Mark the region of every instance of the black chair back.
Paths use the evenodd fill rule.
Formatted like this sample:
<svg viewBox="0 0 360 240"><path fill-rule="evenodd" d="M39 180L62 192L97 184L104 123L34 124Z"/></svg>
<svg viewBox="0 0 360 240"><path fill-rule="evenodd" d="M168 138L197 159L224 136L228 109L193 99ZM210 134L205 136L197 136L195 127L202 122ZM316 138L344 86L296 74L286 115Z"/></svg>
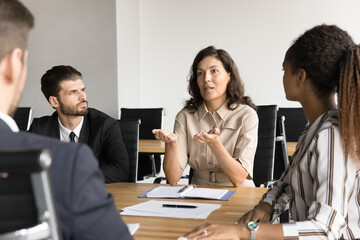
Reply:
<svg viewBox="0 0 360 240"><path fill-rule="evenodd" d="M308 122L306 118L302 108L279 108L278 113L278 115L282 115L285 116L285 130L288 143L289 142L297 142L300 135L304 129Z"/></svg>
<svg viewBox="0 0 360 240"><path fill-rule="evenodd" d="M126 119L130 119L135 120L140 119L141 123L139 133L139 139L155 139L151 129L162 129L163 108L121 108L121 120ZM160 172L161 163L161 159L160 154L139 153L138 162L138 180L142 180L149 176L156 176L156 174Z"/></svg>
<svg viewBox="0 0 360 240"><path fill-rule="evenodd" d="M122 120L118 120L120 126L123 139L123 141L127 150L129 158L129 175L128 182L136 182L137 180L138 164L138 157L139 135L139 126L141 123L140 119L136 120L120 119Z"/></svg>
<svg viewBox="0 0 360 240"><path fill-rule="evenodd" d="M154 135L152 133L152 129L161 129L162 127L163 112L163 108L121 108L121 119L134 119L132 120L140 119L141 121L140 131L139 136L140 139L155 139Z"/></svg>
<svg viewBox="0 0 360 240"><path fill-rule="evenodd" d="M18 107L15 113L14 112L14 117L13 117L18 126L20 130L25 131L26 131L29 129L31 121L32 113L32 108L30 107Z"/></svg>
<svg viewBox="0 0 360 240"><path fill-rule="evenodd" d="M277 105L263 105L258 107L257 113L259 118L258 137L258 144L254 159L253 178L254 183L258 187L262 184L268 183L273 180L274 157L275 153L276 132L277 110Z"/></svg>
<svg viewBox="0 0 360 240"><path fill-rule="evenodd" d="M49 151L45 150L26 150L22 151L0 151L0 234L0 239L20 239L17 235L17 230L26 229L25 233L21 237L21 239L36 239L40 236L44 239L61 239L61 235L58 230L56 214L52 194L51 185L48 174L48 170L51 164L51 155Z"/></svg>

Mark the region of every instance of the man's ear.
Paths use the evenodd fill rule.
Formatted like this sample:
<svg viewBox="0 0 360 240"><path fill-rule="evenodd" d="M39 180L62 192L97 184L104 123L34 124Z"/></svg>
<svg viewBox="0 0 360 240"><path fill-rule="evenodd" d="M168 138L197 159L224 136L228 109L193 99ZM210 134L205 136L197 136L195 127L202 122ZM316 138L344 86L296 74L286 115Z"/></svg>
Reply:
<svg viewBox="0 0 360 240"><path fill-rule="evenodd" d="M0 65L0 72L1 74L8 84L12 84L15 80L19 79L19 75L22 73L22 69L23 65L22 56L24 52L19 48L15 48L2 59Z"/></svg>
<svg viewBox="0 0 360 240"><path fill-rule="evenodd" d="M52 96L49 97L49 102L52 107L55 108L59 106L59 104L57 98L58 97Z"/></svg>
<svg viewBox="0 0 360 240"><path fill-rule="evenodd" d="M297 80L296 78L297 84L298 86L302 86L305 82L307 75L305 70L303 69L299 69L297 72L296 76Z"/></svg>

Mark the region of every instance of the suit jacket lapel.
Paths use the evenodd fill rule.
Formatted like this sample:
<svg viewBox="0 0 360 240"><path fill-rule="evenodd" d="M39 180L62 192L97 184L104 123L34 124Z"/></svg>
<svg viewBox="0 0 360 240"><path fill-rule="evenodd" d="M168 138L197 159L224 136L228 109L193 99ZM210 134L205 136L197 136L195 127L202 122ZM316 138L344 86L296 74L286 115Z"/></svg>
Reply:
<svg viewBox="0 0 360 240"><path fill-rule="evenodd" d="M57 112L56 111L52 114L51 119L50 133L50 137L51 137L55 138L60 139L60 132L58 116Z"/></svg>
<svg viewBox="0 0 360 240"><path fill-rule="evenodd" d="M80 133L79 142L84 143L88 143L88 141L90 133L90 122L87 114L86 116L85 114L83 123Z"/></svg>

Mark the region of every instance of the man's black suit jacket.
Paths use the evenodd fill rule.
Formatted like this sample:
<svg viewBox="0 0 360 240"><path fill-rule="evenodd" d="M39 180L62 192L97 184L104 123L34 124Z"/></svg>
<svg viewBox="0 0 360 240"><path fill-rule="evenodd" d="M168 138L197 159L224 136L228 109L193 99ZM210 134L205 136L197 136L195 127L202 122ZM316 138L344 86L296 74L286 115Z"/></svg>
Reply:
<svg viewBox="0 0 360 240"><path fill-rule="evenodd" d="M93 150L94 154L99 161L99 165L105 177L106 183L117 182L123 182L128 180L129 168L129 161L127 151L123 142L120 127L117 121L109 116L95 109L89 108L88 114L84 116L83 125L80 132L79 142L86 143ZM45 116L40 118L36 118L35 117L29 130L31 132L46 136L52 137L60 139L60 132L57 112L56 111L50 116Z"/></svg>
<svg viewBox="0 0 360 240"><path fill-rule="evenodd" d="M53 161L50 170L50 177L52 184L56 210L58 214L60 229L61 229L64 240L73 240L77 239L86 240L99 240L132 239L127 227L122 220L114 205L113 197L106 192L102 174L98 167L98 163L89 147L84 144L75 144L67 143L51 138L41 136L26 132L14 133L4 121L0 119L0 150L35 149L50 149Z"/></svg>

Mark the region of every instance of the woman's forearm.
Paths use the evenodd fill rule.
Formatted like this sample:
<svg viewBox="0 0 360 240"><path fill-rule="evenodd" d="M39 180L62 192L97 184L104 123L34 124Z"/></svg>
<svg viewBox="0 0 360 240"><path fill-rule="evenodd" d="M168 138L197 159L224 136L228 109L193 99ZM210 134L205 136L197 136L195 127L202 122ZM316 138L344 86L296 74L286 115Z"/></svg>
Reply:
<svg viewBox="0 0 360 240"><path fill-rule="evenodd" d="M232 157L227 151L221 142L219 138L217 138L217 140L211 143L208 143L208 145L215 156L219 163L221 168L227 176L234 186L240 186L245 180L248 175L248 173L241 164Z"/></svg>
<svg viewBox="0 0 360 240"><path fill-rule="evenodd" d="M181 169L178 156L178 141L171 143L166 143L165 146L165 153L163 167L164 172L166 177L168 181L171 185L176 185L183 173L183 169Z"/></svg>

